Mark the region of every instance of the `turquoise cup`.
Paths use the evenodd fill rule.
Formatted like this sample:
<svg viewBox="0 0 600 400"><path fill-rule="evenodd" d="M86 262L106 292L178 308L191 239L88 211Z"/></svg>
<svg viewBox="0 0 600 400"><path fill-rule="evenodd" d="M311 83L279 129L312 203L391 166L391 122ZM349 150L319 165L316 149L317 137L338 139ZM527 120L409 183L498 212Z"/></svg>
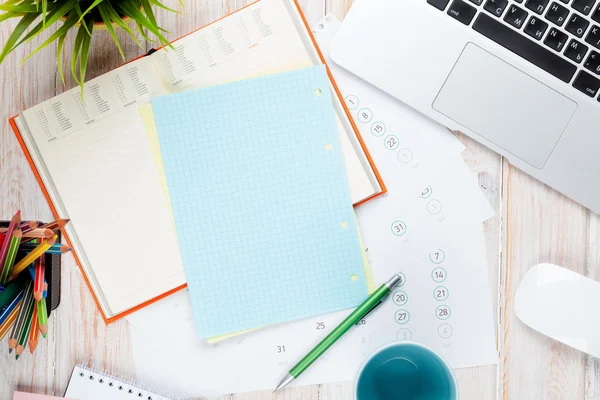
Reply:
<svg viewBox="0 0 600 400"><path fill-rule="evenodd" d="M458 389L455 377L452 370L446 361L437 353L424 345L415 342L403 341L383 346L368 358L359 370L355 386L355 400L458 400Z"/></svg>

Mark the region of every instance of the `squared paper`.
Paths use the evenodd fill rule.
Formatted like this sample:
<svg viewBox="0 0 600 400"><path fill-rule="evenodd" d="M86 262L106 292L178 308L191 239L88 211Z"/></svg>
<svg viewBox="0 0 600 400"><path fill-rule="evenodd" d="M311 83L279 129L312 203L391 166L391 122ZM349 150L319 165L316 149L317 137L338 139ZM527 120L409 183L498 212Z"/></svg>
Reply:
<svg viewBox="0 0 600 400"><path fill-rule="evenodd" d="M325 66L318 66L155 98L152 103L163 159L198 335L203 338L317 315L358 305L368 294L362 257Z"/></svg>

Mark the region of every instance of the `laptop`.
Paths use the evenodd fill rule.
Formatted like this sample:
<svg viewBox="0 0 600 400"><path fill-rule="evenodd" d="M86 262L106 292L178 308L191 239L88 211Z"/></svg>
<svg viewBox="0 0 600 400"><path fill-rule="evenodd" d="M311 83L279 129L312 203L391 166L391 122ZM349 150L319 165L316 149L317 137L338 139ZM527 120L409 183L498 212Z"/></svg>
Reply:
<svg viewBox="0 0 600 400"><path fill-rule="evenodd" d="M332 44L331 55L334 62L449 128L461 131L503 155L514 165L596 212L600 212L600 39L600 0L357 0L346 17Z"/></svg>

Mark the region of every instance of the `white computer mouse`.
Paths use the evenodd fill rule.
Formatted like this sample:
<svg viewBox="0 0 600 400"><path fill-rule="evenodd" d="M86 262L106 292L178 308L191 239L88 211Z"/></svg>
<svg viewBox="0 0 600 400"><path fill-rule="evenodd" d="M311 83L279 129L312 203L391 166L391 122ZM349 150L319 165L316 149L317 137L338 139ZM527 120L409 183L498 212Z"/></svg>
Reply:
<svg viewBox="0 0 600 400"><path fill-rule="evenodd" d="M600 313L597 309L600 305L600 283L567 269L551 264L538 264L529 270L522 279L515 296L514 309L519 319L524 323L539 332L565 344L596 357L600 357Z"/></svg>

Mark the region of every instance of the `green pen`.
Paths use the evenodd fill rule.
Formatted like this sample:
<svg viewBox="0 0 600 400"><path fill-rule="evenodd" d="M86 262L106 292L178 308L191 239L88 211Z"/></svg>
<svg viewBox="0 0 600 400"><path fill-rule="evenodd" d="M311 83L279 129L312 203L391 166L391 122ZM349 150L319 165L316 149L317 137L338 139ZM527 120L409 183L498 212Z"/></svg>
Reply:
<svg viewBox="0 0 600 400"><path fill-rule="evenodd" d="M290 370L288 374L280 383L277 387L274 392L278 391L296 379L315 361L354 325L355 325L382 302L389 294L392 288L401 281L401 276L396 274L382 285L361 304L347 317L328 335Z"/></svg>

